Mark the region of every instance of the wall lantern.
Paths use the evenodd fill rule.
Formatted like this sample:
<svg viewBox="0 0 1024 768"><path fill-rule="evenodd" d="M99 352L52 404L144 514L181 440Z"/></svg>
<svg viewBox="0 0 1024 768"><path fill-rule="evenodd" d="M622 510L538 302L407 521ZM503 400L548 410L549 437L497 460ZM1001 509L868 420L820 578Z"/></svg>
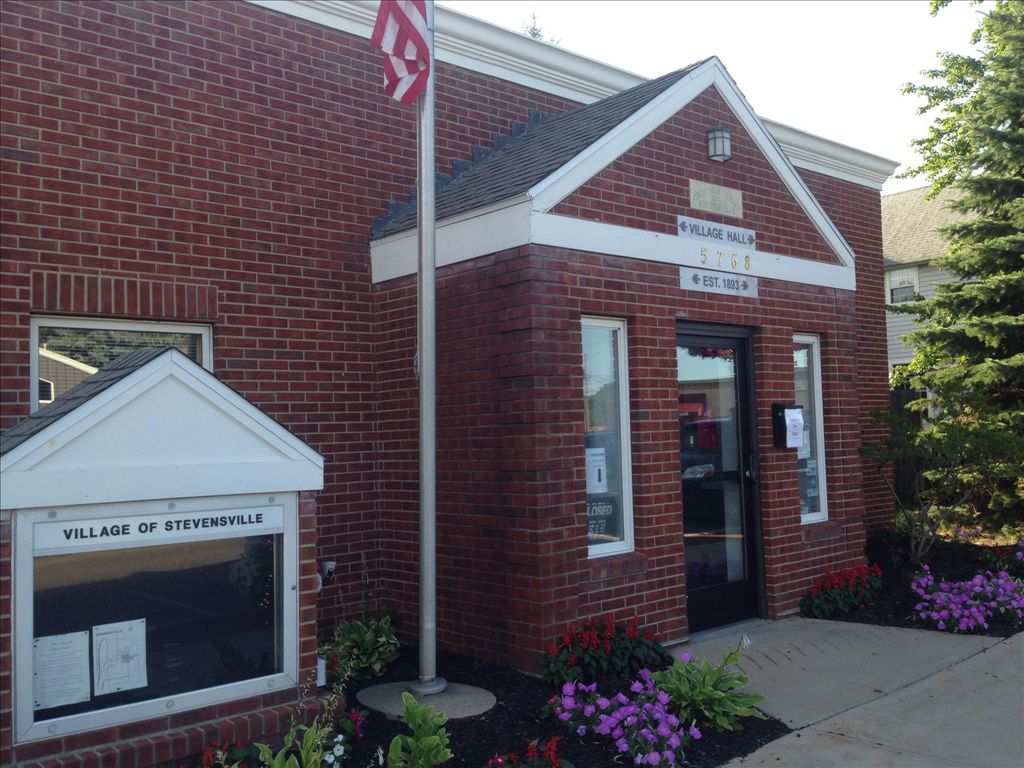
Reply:
<svg viewBox="0 0 1024 768"><path fill-rule="evenodd" d="M726 128L719 126L711 127L707 132L707 141L708 155L709 159L721 162L728 161L731 157L731 132Z"/></svg>

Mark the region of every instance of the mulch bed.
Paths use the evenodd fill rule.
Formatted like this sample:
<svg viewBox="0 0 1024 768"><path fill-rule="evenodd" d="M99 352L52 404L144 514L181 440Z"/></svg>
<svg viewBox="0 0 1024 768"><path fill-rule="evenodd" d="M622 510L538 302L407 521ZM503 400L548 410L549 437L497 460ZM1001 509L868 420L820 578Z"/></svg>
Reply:
<svg viewBox="0 0 1024 768"><path fill-rule="evenodd" d="M883 588L872 604L845 614L835 614L831 620L907 628L939 630L914 618L914 607L920 599L910 588L910 583L918 573L918 569L906 560L899 549L895 549L882 541L872 540L867 549L868 560L882 567ZM974 544L939 540L924 559L936 580L957 581L967 580L979 573L994 570L988 559L991 548ZM1007 623L992 620L988 629L979 629L971 634L997 637L1009 637L1022 630Z"/></svg>
<svg viewBox="0 0 1024 768"><path fill-rule="evenodd" d="M446 725L454 757L445 768L483 768L494 754L515 751L522 755L528 742L539 738L541 746L552 736L560 736L558 756L573 762L577 768L608 768L631 765L628 759L615 753L611 740L589 734L581 738L551 718L543 718L540 711L556 689L539 679L502 666L440 651L437 658L438 673L451 681L485 688L497 697L497 706L480 717L451 721ZM917 597L908 587L917 571L892 546L876 541L868 544L868 559L883 567L883 589L872 605L845 614L835 615L832 620L911 628L930 629L912 617ZM746 718L741 731L720 734L709 729L686 750L686 764L695 768L712 768L752 752L792 730L778 720ZM985 547L964 543L939 541L926 559L935 577L960 581L991 568ZM366 724L364 741L350 746L349 767L365 768L372 763L378 744L385 749L395 735L409 732L403 724L372 712ZM409 646L402 649L401 657L379 678L349 683L349 703L355 703L355 693L364 686L415 679L418 672L417 648ZM1021 630L994 621L988 630L975 633L1006 638Z"/></svg>
<svg viewBox="0 0 1024 768"><path fill-rule="evenodd" d="M437 657L438 674L450 681L484 688L496 696L498 704L480 717L449 721L446 725L454 758L443 765L447 768L484 768L493 754L514 751L522 756L530 740L539 739L541 748L553 736L560 736L558 757L573 762L576 768L600 768L632 765L631 760L617 754L610 739L591 735L579 737L552 718L543 718L540 711L557 689L539 679L505 667L450 653L439 651ZM788 732L789 728L779 721L747 718L743 722L744 730L732 733L717 733L709 730L686 750L687 764L698 768L711 768L748 753ZM409 732L403 723L390 720L377 713L371 713L366 723L364 740L354 745L347 766L366 768L379 744L385 749L395 735ZM403 647L400 658L381 677L349 684L348 692L353 703L355 693L366 685L415 680L418 673L418 655L416 647Z"/></svg>

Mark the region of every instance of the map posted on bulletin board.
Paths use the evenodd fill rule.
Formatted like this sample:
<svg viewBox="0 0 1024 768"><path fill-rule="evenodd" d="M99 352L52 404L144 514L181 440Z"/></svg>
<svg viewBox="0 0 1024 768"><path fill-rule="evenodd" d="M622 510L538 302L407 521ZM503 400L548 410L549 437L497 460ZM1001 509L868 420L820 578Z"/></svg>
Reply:
<svg viewBox="0 0 1024 768"><path fill-rule="evenodd" d="M93 683L96 696L148 686L146 663L146 619L133 620L94 626L92 630L93 654Z"/></svg>

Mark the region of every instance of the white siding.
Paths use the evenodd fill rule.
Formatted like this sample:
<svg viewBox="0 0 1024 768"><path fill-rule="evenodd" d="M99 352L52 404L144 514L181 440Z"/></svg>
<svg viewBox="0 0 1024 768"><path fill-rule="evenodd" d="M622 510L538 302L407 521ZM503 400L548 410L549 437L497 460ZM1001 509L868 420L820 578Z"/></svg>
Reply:
<svg viewBox="0 0 1024 768"><path fill-rule="evenodd" d="M912 349L903 344L903 337L918 326L913 316L909 315L886 312L888 361L890 368L894 365L909 362L912 357ZM923 264L918 267L918 292L926 298L935 294L935 284L950 281L950 276L945 271L929 264Z"/></svg>

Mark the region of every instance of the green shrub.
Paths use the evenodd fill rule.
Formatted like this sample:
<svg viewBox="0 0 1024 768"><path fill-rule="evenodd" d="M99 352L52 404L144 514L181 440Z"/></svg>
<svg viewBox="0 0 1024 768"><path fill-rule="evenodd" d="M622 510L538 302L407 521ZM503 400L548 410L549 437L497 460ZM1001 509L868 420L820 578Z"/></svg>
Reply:
<svg viewBox="0 0 1024 768"><path fill-rule="evenodd" d="M397 736L391 741L387 759L387 768L431 768L447 761L453 756L448 746L449 737L444 725L448 718L442 713L435 713L429 705L419 704L409 692L403 694L404 710L404 720L413 732L413 736L401 735Z"/></svg>
<svg viewBox="0 0 1024 768"><path fill-rule="evenodd" d="M737 669L728 669L740 660L740 651L734 648L726 652L720 665L705 660L698 662L689 653L685 653L666 670L650 675L657 686L668 694L675 712L682 723L696 722L702 726L709 726L719 730L741 730L740 718L753 716L764 720L766 716L754 707L764 696L752 693L744 693L739 690L747 684L749 678Z"/></svg>
<svg viewBox="0 0 1024 768"><path fill-rule="evenodd" d="M335 628L332 640L321 645L317 653L328 661L328 674L332 681L360 675L379 676L388 665L398 657L400 647L389 616L385 615L380 617L373 617L360 621L342 621Z"/></svg>

